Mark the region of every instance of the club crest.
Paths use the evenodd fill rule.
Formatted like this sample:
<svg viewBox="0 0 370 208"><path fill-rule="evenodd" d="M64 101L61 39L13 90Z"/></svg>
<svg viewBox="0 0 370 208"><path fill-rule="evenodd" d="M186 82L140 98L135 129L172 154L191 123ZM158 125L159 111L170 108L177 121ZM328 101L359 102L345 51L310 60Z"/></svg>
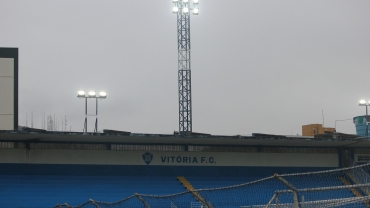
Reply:
<svg viewBox="0 0 370 208"><path fill-rule="evenodd" d="M143 154L142 157L145 163L148 165L150 164L153 158L153 154L152 154L148 152L147 152Z"/></svg>

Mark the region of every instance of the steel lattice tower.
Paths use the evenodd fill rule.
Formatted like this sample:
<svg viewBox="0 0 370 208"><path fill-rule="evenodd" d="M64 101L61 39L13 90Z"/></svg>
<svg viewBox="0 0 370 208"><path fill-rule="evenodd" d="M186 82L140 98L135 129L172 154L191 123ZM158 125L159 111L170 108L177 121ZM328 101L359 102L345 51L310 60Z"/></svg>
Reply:
<svg viewBox="0 0 370 208"><path fill-rule="evenodd" d="M183 134L184 133L192 132L192 107L191 84L191 64L190 60L191 56L190 51L191 47L190 40L190 13L189 2L186 0L174 0L175 6L173 10L174 13L177 13L177 25L178 47L178 75L179 109L179 132ZM193 10L193 14L198 14L198 9L194 7ZM193 5L198 4L198 0L193 0Z"/></svg>

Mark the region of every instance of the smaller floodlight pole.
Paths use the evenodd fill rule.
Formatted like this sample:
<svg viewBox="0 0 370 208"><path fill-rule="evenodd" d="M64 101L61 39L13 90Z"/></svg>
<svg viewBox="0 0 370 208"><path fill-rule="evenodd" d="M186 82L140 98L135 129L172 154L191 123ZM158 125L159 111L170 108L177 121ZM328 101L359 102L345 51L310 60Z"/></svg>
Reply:
<svg viewBox="0 0 370 208"><path fill-rule="evenodd" d="M368 122L369 124L368 117L368 110L367 108L370 104L370 100L368 103L364 100L360 100L359 102L359 106L365 106L366 108L366 138L368 138Z"/></svg>
<svg viewBox="0 0 370 208"><path fill-rule="evenodd" d="M98 133L98 99L104 99L107 97L107 93L105 91L101 91L97 96L95 91L89 91L88 95L86 95L85 91L78 91L78 98L85 98L85 114L84 131L83 129L84 134L87 134L87 116L94 116L96 117L95 124L94 133ZM88 115L87 112L87 98L95 98L96 100L96 114L94 115Z"/></svg>
<svg viewBox="0 0 370 208"><path fill-rule="evenodd" d="M85 97L85 115L84 130L84 134L87 134L87 97Z"/></svg>
<svg viewBox="0 0 370 208"><path fill-rule="evenodd" d="M200 0L192 0L192 6L190 3L191 0L172 0L174 6L172 10L177 16L177 25L178 47L178 81L179 103L179 133L185 133L192 132L192 121L191 80L190 48L190 10L195 15L199 15L199 10L197 7Z"/></svg>
<svg viewBox="0 0 370 208"><path fill-rule="evenodd" d="M98 98L96 98L96 116L95 127L94 132L97 132L98 130Z"/></svg>

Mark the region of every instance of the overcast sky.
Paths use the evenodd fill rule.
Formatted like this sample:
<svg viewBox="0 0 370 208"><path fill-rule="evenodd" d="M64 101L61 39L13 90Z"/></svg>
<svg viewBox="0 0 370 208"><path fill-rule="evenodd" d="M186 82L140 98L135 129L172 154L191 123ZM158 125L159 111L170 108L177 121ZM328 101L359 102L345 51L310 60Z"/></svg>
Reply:
<svg viewBox="0 0 370 208"><path fill-rule="evenodd" d="M370 99L370 43L370 0L303 0L199 0L199 16L191 15L191 45L193 132L229 135L259 133L284 134L301 134L302 125L324 122L325 127L334 127L336 120L351 119L356 116L365 114L365 108L357 106L359 98ZM138 133L171 133L178 130L177 51L177 17L172 12L172 0L111 0L107 1L87 0L34 0L30 1L0 0L0 47L19 47L19 125L26 125L31 126L31 115L33 111L33 127L42 128L42 114L51 114L57 118L61 130L62 118L66 115L68 129L82 132L84 119L84 100L77 98L77 90L105 90L108 94L107 99L99 101L99 130L106 129L122 130ZM337 121L337 132L356 133L352 120ZM88 103L89 114L95 112L95 102L91 99ZM88 130L93 132L94 118L89 117Z"/></svg>

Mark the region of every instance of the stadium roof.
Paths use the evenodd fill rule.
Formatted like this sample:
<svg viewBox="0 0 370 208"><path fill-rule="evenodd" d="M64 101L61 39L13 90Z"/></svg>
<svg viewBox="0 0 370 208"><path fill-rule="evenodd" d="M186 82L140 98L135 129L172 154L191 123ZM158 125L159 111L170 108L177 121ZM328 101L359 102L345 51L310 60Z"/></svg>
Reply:
<svg viewBox="0 0 370 208"><path fill-rule="evenodd" d="M285 146L290 147L294 146L315 147L370 147L370 140L356 135L349 135L337 133L318 135L314 137L300 136L291 136L264 134L255 133L250 136L243 136L239 135L231 136L213 135L196 133L184 135L180 135L175 132L174 134L145 134L106 130L105 133L92 133L84 134L80 132L53 132L42 130L35 130L28 128L18 131L0 131L0 142L18 141L21 142L47 142L70 143L110 143L133 144L162 144L173 145L220 145L225 146L229 145L244 146Z"/></svg>

